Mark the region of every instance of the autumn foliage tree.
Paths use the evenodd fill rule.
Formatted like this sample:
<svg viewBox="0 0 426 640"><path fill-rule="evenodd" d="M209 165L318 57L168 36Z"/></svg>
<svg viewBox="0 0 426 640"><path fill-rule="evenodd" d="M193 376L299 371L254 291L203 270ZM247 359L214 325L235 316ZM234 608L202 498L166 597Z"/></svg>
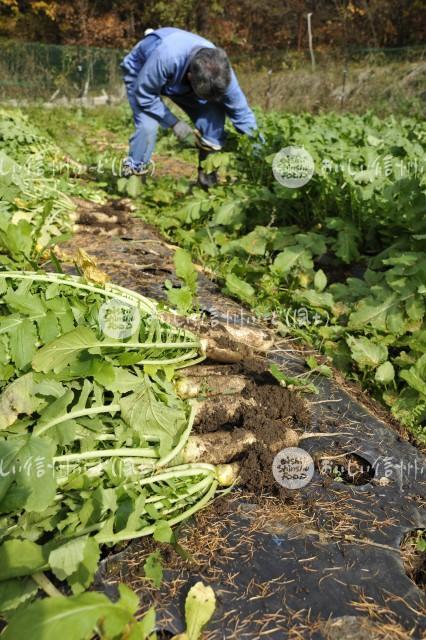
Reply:
<svg viewBox="0 0 426 640"><path fill-rule="evenodd" d="M70 0L0 0L0 35L11 38L56 43L69 43L101 46L128 47L141 36L146 28L173 25L203 33L224 46L242 51L265 51L273 49L303 49L307 47L306 28L306 14L313 12L313 27L316 47L322 49L350 46L381 47L397 47L420 44L426 29L426 13L424 0L305 0L186 0L176 0L172 2L165 0Z"/></svg>

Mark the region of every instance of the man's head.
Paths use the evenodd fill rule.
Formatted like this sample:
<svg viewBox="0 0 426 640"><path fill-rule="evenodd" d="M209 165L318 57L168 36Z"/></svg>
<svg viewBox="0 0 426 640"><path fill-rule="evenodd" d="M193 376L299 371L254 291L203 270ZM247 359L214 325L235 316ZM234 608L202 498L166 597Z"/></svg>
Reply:
<svg viewBox="0 0 426 640"><path fill-rule="evenodd" d="M188 76L194 92L198 97L211 101L220 99L226 91L231 81L231 67L227 56L224 50L220 48L201 48L193 57L190 63Z"/></svg>

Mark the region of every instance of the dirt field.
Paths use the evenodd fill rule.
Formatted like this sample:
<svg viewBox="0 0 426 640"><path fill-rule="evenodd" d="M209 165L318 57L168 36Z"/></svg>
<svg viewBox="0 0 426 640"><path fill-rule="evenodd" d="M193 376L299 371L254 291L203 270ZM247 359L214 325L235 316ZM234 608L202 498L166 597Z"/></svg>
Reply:
<svg viewBox="0 0 426 640"><path fill-rule="evenodd" d="M152 589L144 577L142 564L155 545L151 540L140 540L103 559L96 586L113 594L115 584L123 580L137 590L143 604L156 603L164 639L183 629L182 603L189 586L200 578L214 587L219 605L206 637L212 640L222 638L421 638L426 629L426 617L423 561L407 540L407 533L424 527L426 489L423 455L410 444L404 431L373 403L360 404L364 394L353 385L345 391L339 381L318 380L320 394L301 396L279 385L268 371L268 358L293 373L303 370L303 358L291 341L276 340L269 350L266 357L228 339L226 346L241 356L235 364L205 362L190 371L213 389L219 376L225 383L236 375L246 379L244 390L232 396L233 407L229 414L229 394L209 397L195 429L210 434L224 429L237 438L241 431L253 432L256 442L234 460L241 466L241 485L215 502L178 530L179 549L161 546L167 579L160 590ZM113 281L158 299L164 299L164 278L176 281L173 271L174 247L163 240L155 229L132 217L127 201L96 207L81 203L78 233L59 251L59 257L71 271L76 248L86 249ZM300 444L314 458L315 472L312 481L298 492L283 488L275 480L270 469L285 428L310 437ZM250 318L246 310L223 296L203 272L199 273L203 322L195 321L192 327L205 337L226 329L229 318ZM270 338L275 338L269 327L259 327ZM314 435L329 432L329 437Z"/></svg>

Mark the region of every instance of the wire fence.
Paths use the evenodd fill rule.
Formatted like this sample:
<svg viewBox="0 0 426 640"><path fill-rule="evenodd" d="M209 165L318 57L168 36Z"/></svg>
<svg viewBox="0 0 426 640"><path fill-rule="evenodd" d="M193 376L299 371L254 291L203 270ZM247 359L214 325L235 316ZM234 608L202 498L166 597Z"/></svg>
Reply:
<svg viewBox="0 0 426 640"><path fill-rule="evenodd" d="M67 46L36 43L21 43L10 41L0 41L0 88L2 99L21 101L66 101L102 97L106 100L121 95L121 76L119 64L124 55L123 51L112 49L66 45Z"/></svg>
<svg viewBox="0 0 426 640"><path fill-rule="evenodd" d="M56 104L106 104L124 99L124 91L119 64L125 53L120 49L88 47L76 45L57 45L37 43L26 43L4 40L0 40L0 101L20 104L42 102ZM378 66L396 62L420 62L426 60L426 46L391 49L373 49L369 48L315 52L319 72L326 70L330 64L343 65L349 62L371 64ZM232 55L233 63L249 78L255 72L262 72L253 76L257 84L261 74L267 75L277 71L305 69L310 67L309 52L280 49L271 51L260 56L252 55Z"/></svg>

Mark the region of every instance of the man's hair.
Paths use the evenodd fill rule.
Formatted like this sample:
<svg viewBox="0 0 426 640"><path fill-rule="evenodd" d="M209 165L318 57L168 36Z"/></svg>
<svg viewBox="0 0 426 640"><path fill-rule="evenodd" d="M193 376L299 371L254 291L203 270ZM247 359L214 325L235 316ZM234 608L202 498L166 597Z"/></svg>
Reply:
<svg viewBox="0 0 426 640"><path fill-rule="evenodd" d="M220 48L201 48L193 57L190 63L189 70L191 74L191 85L196 95L207 100L216 100L221 98L225 93L231 81L231 67L226 52Z"/></svg>

